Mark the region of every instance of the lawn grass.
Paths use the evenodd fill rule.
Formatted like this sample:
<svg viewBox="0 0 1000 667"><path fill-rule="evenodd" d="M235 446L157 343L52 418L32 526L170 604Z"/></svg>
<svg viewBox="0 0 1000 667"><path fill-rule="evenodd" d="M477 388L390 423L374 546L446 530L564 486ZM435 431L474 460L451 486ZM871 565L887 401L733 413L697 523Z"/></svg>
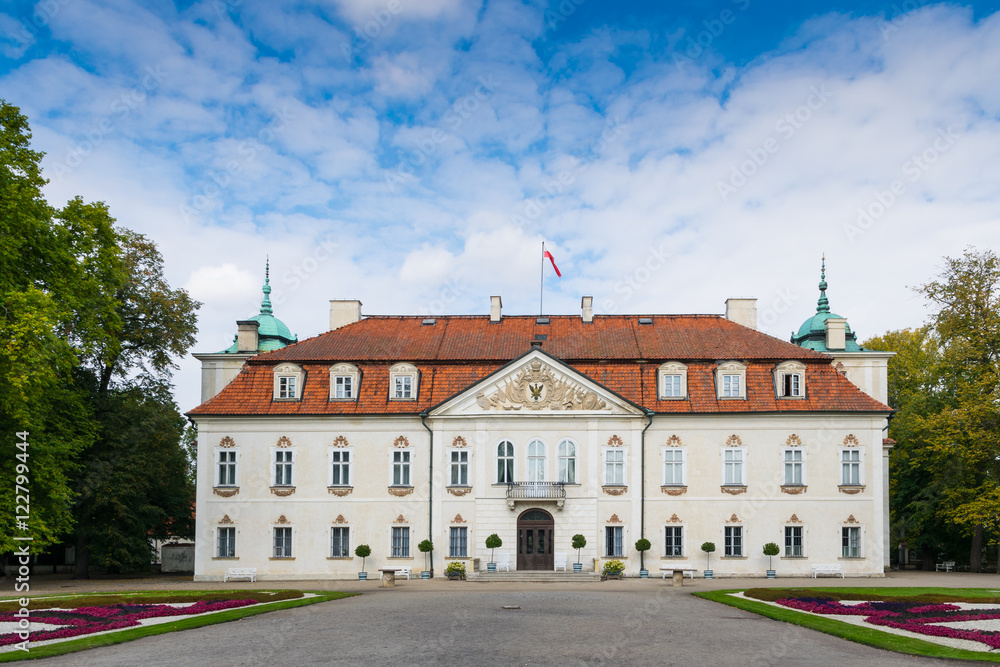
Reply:
<svg viewBox="0 0 1000 667"><path fill-rule="evenodd" d="M731 589L692 593L699 597L748 611L777 620L816 630L855 642L895 652L932 657L990 662L1000 662L1000 654L990 653L987 647L981 652L953 648L926 641L881 631L874 628L860 627L832 618L808 614L783 607L779 607L730 595L744 589ZM901 597L935 595L982 599L995 597L997 592L986 589L954 589L925 587L913 588L866 588L807 589L771 589L779 591L811 592L814 598L836 592L848 594Z"/></svg>
<svg viewBox="0 0 1000 667"><path fill-rule="evenodd" d="M30 651L26 652L17 650L0 654L0 663L49 657L98 647L123 643L145 637L232 621L267 612L304 606L359 595L355 593L321 591L270 591L274 593L313 593L315 597L300 597L206 614L149 626L142 626L96 635L88 635L60 642L38 646L29 645ZM217 596L220 590L194 592L158 591L108 594L107 598L124 598L130 602L148 598L145 603L163 602L167 598L190 594L200 594L206 596ZM250 591L237 590L224 592L223 599L244 599L257 598L254 594L267 593L267 591ZM69 602L79 607L76 601L83 598L106 597L89 594L45 596ZM115 604L122 601L118 600L106 604Z"/></svg>

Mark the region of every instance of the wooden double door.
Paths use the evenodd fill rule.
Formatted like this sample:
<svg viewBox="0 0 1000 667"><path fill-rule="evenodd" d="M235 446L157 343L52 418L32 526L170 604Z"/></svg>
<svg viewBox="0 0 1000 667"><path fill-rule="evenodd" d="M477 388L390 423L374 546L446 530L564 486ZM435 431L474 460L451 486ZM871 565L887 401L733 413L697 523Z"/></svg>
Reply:
<svg viewBox="0 0 1000 667"><path fill-rule="evenodd" d="M554 520L549 513L539 509L531 509L522 513L517 519L517 570L552 570L554 565L553 541L554 537Z"/></svg>

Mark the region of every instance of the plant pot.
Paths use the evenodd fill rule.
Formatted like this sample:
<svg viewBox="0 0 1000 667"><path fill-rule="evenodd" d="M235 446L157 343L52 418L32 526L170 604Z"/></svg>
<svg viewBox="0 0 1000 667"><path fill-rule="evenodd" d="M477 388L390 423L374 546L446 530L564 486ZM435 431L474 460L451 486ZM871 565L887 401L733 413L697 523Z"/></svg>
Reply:
<svg viewBox="0 0 1000 667"><path fill-rule="evenodd" d="M430 577L430 571L421 571L421 579L429 579Z"/></svg>
<svg viewBox="0 0 1000 667"><path fill-rule="evenodd" d="M644 579L649 577L649 571L644 569L643 569L641 570L640 571L640 578Z"/></svg>
<svg viewBox="0 0 1000 667"><path fill-rule="evenodd" d="M362 581L366 581L367 579L367 573L365 572L359 572L358 575L358 579Z"/></svg>
<svg viewBox="0 0 1000 667"><path fill-rule="evenodd" d="M582 563L574 563L573 565L573 569L575 573L579 573L582 572Z"/></svg>
<svg viewBox="0 0 1000 667"><path fill-rule="evenodd" d="M449 574L448 577L449 580L460 580L465 578L461 575L457 574Z"/></svg>
<svg viewBox="0 0 1000 667"><path fill-rule="evenodd" d="M492 562L488 562L490 563L487 563L487 571L491 573L497 572L496 571L496 563Z"/></svg>
<svg viewBox="0 0 1000 667"><path fill-rule="evenodd" d="M713 579L713 570L708 569L704 571L704 578L707 579Z"/></svg>
<svg viewBox="0 0 1000 667"><path fill-rule="evenodd" d="M604 576L605 581L606 580L620 580L622 576L620 573L616 574L610 574L610 573Z"/></svg>
<svg viewBox="0 0 1000 667"><path fill-rule="evenodd" d="M775 579L776 574L776 570L766 570L766 575L767 579Z"/></svg>

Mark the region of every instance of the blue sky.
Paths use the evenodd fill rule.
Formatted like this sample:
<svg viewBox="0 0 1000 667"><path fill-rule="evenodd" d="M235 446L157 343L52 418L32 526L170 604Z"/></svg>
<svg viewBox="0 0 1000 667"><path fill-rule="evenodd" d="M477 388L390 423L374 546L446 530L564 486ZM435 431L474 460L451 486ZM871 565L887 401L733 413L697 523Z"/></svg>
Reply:
<svg viewBox="0 0 1000 667"><path fill-rule="evenodd" d="M167 277L203 302L197 351L219 351L231 341L237 320L257 313L265 256L270 255L275 311L301 339L325 331L331 298L359 298L368 314L486 313L491 293L503 296L505 313L537 313L541 241L554 253L564 277L546 273L546 312L577 313L581 295L594 295L596 313L722 313L727 296L756 296L762 329L783 339L814 311L820 255L827 253L831 305L863 337L922 323L927 309L912 290L968 245L998 248L1000 193L1000 18L997 3L850 2L818 3L721 0L714 2L478 2L453 0L327 0L323 2L50 0L0 8L0 96L28 114L49 180L47 196L57 204L77 195L107 202L120 223L154 238L165 256ZM178 402L185 411L198 403L199 364L187 357L176 376Z"/></svg>

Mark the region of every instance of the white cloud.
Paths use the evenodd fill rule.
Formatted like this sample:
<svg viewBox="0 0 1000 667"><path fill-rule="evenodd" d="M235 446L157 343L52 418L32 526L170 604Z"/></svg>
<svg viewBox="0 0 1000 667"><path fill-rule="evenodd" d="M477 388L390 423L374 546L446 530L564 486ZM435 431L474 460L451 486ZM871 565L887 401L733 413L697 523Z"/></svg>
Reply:
<svg viewBox="0 0 1000 667"><path fill-rule="evenodd" d="M204 302L208 307L218 307L225 302L247 298L260 290L259 281L251 272L239 268L235 263L225 263L218 266L201 267L192 272L184 287L194 299Z"/></svg>

